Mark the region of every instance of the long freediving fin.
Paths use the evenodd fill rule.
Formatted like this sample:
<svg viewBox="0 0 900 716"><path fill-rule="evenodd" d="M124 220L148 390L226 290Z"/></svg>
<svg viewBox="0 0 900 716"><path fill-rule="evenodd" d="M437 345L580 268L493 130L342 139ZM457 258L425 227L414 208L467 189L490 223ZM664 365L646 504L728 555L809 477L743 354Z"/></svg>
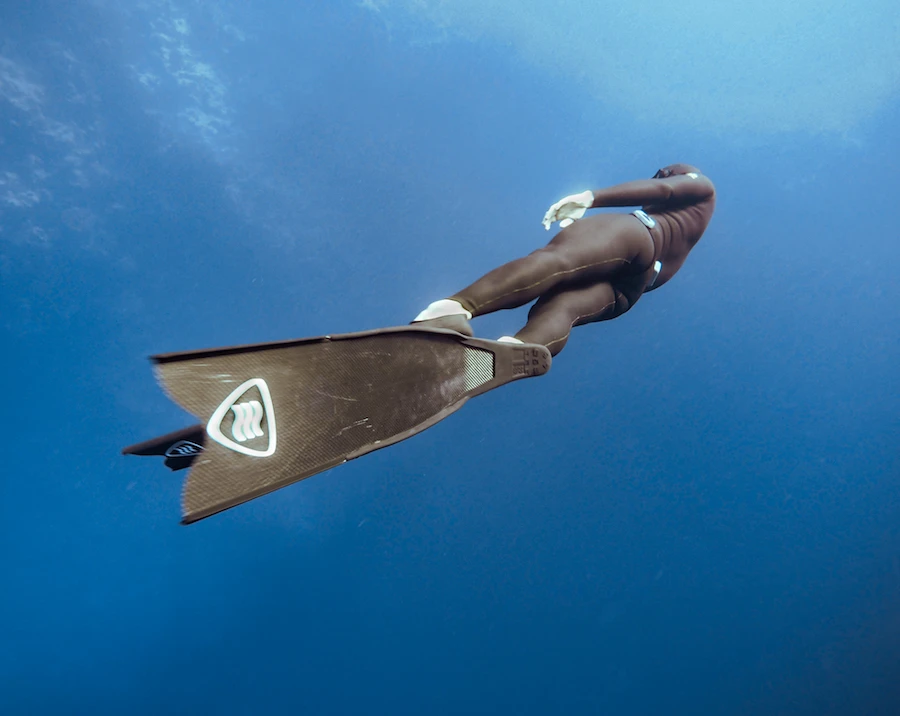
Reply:
<svg viewBox="0 0 900 716"><path fill-rule="evenodd" d="M199 447L190 457L191 470L183 487L183 523L193 522L419 433L456 411L470 398L517 379L541 375L549 370L552 358L545 346L507 343L467 337L453 331L415 325L315 338L154 356L158 378L170 397L201 420L203 424L125 449L132 454L166 454L181 440Z"/></svg>

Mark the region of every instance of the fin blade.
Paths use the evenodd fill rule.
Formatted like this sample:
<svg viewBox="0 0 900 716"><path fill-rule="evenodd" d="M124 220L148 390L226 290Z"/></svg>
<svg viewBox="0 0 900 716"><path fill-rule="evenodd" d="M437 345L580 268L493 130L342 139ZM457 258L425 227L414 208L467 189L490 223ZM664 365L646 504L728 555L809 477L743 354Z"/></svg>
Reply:
<svg viewBox="0 0 900 716"><path fill-rule="evenodd" d="M508 344L467 337L450 330L408 326L364 332L282 342L156 356L157 375L170 397L204 422L206 437L202 453L195 457L182 494L183 522L193 522L410 437L446 418L473 397L511 381L544 373L550 368L550 354L544 346ZM261 405L262 417L255 412L251 430L244 418L248 411L233 406Z"/></svg>
<svg viewBox="0 0 900 716"><path fill-rule="evenodd" d="M185 469L191 466L196 456L203 452L206 435L203 425L195 425L190 427L179 430L123 448L122 454L130 454L142 456L163 456L165 465L174 471Z"/></svg>

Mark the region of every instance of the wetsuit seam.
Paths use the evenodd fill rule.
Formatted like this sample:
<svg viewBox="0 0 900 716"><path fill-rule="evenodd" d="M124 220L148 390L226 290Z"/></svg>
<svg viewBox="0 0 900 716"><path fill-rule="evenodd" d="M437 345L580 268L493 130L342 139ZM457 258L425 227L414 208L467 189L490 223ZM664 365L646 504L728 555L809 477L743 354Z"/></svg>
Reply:
<svg viewBox="0 0 900 716"><path fill-rule="evenodd" d="M513 295L530 289L558 276L576 273L583 270L599 266L618 261L631 265L631 261L623 257L610 258L603 261L587 264L570 269L562 271L555 272L546 276L539 281L533 283L527 286L510 291L500 296L495 297L488 301L474 306L473 313L488 305L499 301Z"/></svg>
<svg viewBox="0 0 900 716"><path fill-rule="evenodd" d="M571 322L569 326L569 330L562 336L547 343L546 346L549 348L557 343L568 339L572 329L579 320L586 317L599 315L601 314L612 305L617 304L617 300L615 297L614 299L595 312L576 316ZM614 291L618 291L614 287Z"/></svg>

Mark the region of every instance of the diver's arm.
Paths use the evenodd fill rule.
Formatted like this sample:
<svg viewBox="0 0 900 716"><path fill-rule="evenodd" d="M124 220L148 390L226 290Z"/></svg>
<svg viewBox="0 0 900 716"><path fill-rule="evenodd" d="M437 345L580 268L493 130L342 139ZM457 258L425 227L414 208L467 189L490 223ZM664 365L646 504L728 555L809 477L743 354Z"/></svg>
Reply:
<svg viewBox="0 0 900 716"><path fill-rule="evenodd" d="M711 181L703 175L693 175L687 174L658 179L637 180L593 191L594 202L590 208L621 207L657 205L664 205L668 203L688 203L705 200L714 194L714 188Z"/></svg>

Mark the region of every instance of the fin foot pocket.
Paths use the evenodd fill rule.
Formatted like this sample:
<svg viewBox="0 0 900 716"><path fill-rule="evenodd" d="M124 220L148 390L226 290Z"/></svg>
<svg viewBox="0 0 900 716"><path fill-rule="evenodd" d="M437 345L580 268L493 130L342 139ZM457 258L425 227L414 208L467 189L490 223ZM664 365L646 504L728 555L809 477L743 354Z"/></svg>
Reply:
<svg viewBox="0 0 900 716"><path fill-rule="evenodd" d="M543 346L527 346L522 348L523 374L524 377L533 377L542 375L549 371L552 360L548 349Z"/></svg>

